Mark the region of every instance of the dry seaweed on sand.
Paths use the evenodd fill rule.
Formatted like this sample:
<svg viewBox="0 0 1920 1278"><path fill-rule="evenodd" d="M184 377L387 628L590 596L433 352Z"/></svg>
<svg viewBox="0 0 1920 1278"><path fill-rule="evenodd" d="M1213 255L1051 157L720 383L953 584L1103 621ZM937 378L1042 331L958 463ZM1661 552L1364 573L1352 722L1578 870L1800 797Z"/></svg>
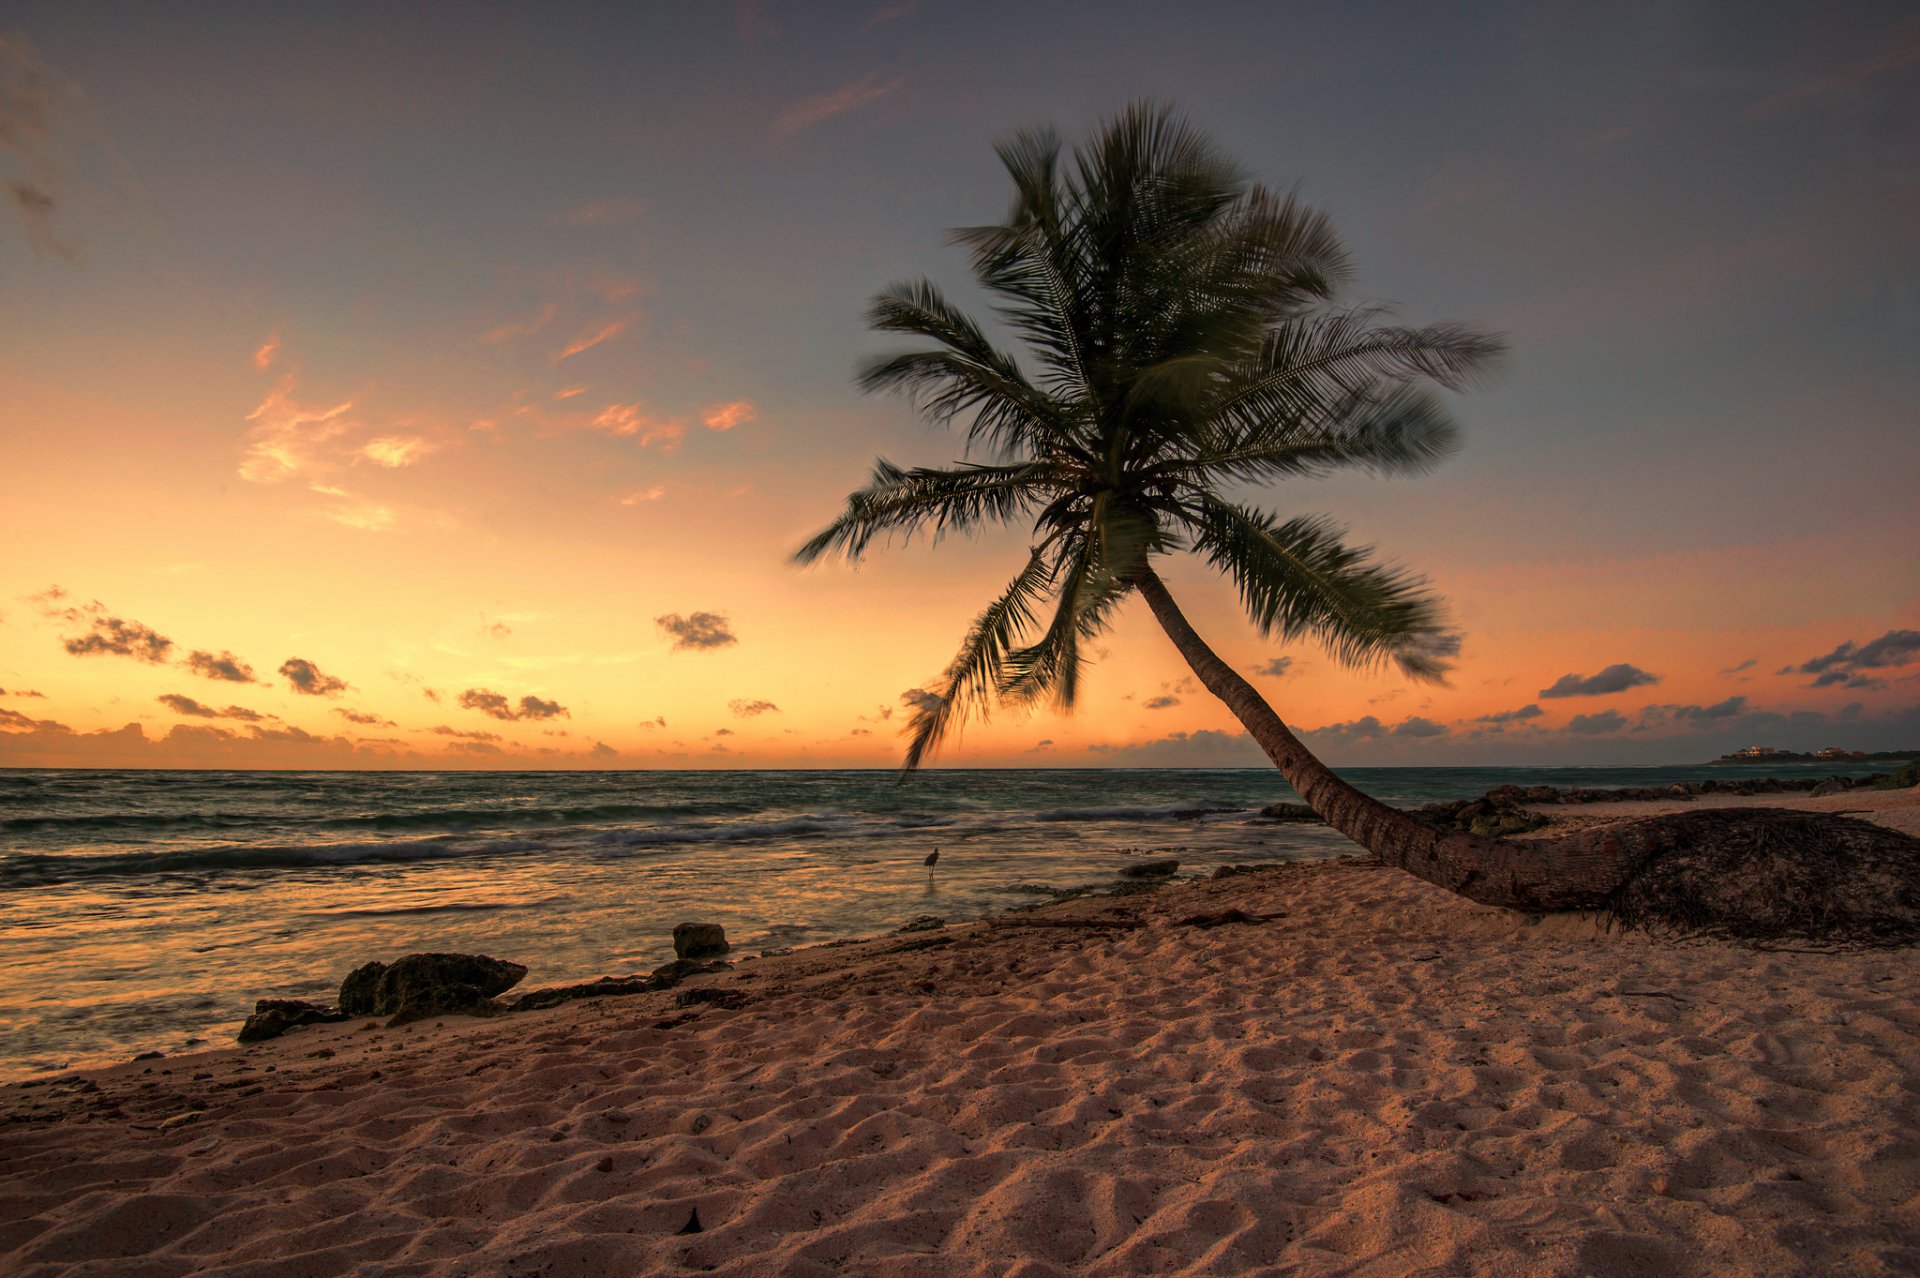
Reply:
<svg viewBox="0 0 1920 1278"><path fill-rule="evenodd" d="M1920 941L1920 839L1854 817L1769 808L1695 811L1661 817L1672 845L1644 859L1612 894L1608 908L1619 923L1652 931L1711 936L1763 946L1784 942L1822 948L1862 948L1904 945Z"/></svg>

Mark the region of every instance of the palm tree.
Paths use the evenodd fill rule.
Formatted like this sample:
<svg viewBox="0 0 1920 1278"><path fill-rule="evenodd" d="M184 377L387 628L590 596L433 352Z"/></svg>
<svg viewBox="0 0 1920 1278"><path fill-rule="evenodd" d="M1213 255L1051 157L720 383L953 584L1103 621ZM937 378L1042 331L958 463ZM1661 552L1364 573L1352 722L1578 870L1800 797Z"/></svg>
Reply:
<svg viewBox="0 0 1920 1278"><path fill-rule="evenodd" d="M805 564L834 553L857 561L876 540L965 532L1017 519L1033 530L1028 561L975 621L944 676L913 712L905 767L916 769L964 717L999 704L1073 706L1088 642L1108 628L1122 599L1137 591L1202 684L1227 705L1292 786L1331 825L1393 865L1485 903L1545 910L1599 905L1640 858L1672 841L1664 829L1517 842L1443 831L1360 793L1313 755L1253 687L1192 629L1155 567L1164 557L1190 553L1227 575L1262 636L1316 640L1348 667L1395 665L1412 679L1439 683L1459 645L1423 580L1345 541L1340 527L1320 515L1275 516L1235 498L1234 490L1356 467L1383 475L1421 474L1452 450L1457 432L1434 388L1464 389L1502 353L1500 339L1454 323L1397 327L1380 308L1334 303L1350 262L1324 214L1249 182L1206 138L1162 106L1134 105L1066 159L1053 132L1025 132L997 149L1016 191L1006 222L954 232L1005 325L1025 343L1031 362L1015 360L927 280L892 284L870 306L871 327L932 343L870 362L857 378L863 390L905 392L934 423L963 423L969 450L986 456L946 468L901 468L881 459L841 516L795 554Z"/></svg>

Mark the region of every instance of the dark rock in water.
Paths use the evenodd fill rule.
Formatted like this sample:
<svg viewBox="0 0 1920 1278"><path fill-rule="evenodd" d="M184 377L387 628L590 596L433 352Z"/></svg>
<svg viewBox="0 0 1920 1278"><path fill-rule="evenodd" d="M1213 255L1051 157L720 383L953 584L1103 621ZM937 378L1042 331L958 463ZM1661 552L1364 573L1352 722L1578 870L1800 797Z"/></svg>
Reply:
<svg viewBox="0 0 1920 1278"><path fill-rule="evenodd" d="M669 988L688 976L716 973L731 970L732 964L726 961L677 959L654 969L652 978L660 982L657 988Z"/></svg>
<svg viewBox="0 0 1920 1278"><path fill-rule="evenodd" d="M342 1011L354 1016L375 1015L380 979L388 967L385 963L374 961L353 970L342 982L338 998L338 1005Z"/></svg>
<svg viewBox="0 0 1920 1278"><path fill-rule="evenodd" d="M537 989L522 994L509 1005L509 1010L516 1011L536 1010L582 999L632 995L652 992L668 987L658 976L603 977L593 982Z"/></svg>
<svg viewBox="0 0 1920 1278"><path fill-rule="evenodd" d="M1821 797L1844 792L1852 788L1852 782L1844 778L1835 776L1824 780L1811 791L1809 797Z"/></svg>
<svg viewBox="0 0 1920 1278"><path fill-rule="evenodd" d="M341 1022L352 1018L350 1014L338 1008L301 1000L262 999L257 1001L255 1011L245 1022L237 1037L240 1043L260 1042L276 1038L293 1029L307 1024Z"/></svg>
<svg viewBox="0 0 1920 1278"><path fill-rule="evenodd" d="M946 925L945 917L929 915L918 915L893 931L895 935L943 929Z"/></svg>
<svg viewBox="0 0 1920 1278"><path fill-rule="evenodd" d="M723 926L717 923L683 922L675 926L672 933L676 956L681 959L699 959L729 953L730 945L726 938Z"/></svg>
<svg viewBox="0 0 1920 1278"><path fill-rule="evenodd" d="M389 965L370 963L352 972L342 983L341 1008L348 1015L390 1015L394 1026L437 1015L492 1015L502 1010L492 998L517 984L527 973L524 965L481 955L445 953L418 953L407 955Z"/></svg>
<svg viewBox="0 0 1920 1278"><path fill-rule="evenodd" d="M1891 789L1912 788L1920 784L1920 762L1910 762L1894 772L1874 778L1872 783L1875 789Z"/></svg>
<svg viewBox="0 0 1920 1278"><path fill-rule="evenodd" d="M675 1005L678 1009L699 1006L711 1006L727 1009L736 1009L744 1006L751 1001L751 996L743 990L709 988L697 988L680 991L675 998Z"/></svg>
<svg viewBox="0 0 1920 1278"><path fill-rule="evenodd" d="M1262 809L1261 815L1270 819L1287 821L1318 822L1323 820L1312 807L1303 803L1277 802Z"/></svg>
<svg viewBox="0 0 1920 1278"><path fill-rule="evenodd" d="M1057 895L1074 889L1064 889L1041 883L1026 882L1008 885L1004 890L1008 892L1029 895Z"/></svg>
<svg viewBox="0 0 1920 1278"><path fill-rule="evenodd" d="M1134 878L1152 878L1172 875L1178 870L1180 863L1176 858L1143 862L1122 867L1120 873L1123 877Z"/></svg>

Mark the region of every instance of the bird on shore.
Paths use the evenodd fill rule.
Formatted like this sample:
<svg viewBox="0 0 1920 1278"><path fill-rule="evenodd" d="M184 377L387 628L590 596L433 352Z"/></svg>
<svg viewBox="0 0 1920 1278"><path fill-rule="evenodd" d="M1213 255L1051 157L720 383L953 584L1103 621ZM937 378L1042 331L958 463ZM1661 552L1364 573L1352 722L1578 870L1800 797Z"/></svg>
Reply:
<svg viewBox="0 0 1920 1278"><path fill-rule="evenodd" d="M923 864L929 871L929 880L932 880L934 868L937 864L940 854L938 847L936 847L923 859Z"/></svg>

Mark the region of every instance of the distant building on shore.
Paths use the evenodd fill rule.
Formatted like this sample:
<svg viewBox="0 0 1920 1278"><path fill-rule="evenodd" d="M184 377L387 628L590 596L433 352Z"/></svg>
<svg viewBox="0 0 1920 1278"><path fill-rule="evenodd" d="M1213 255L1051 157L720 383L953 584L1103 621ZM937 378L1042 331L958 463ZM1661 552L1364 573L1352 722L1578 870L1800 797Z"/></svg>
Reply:
<svg viewBox="0 0 1920 1278"><path fill-rule="evenodd" d="M1726 757L1738 759L1768 759L1791 753L1774 747L1756 745L1743 748Z"/></svg>
<svg viewBox="0 0 1920 1278"><path fill-rule="evenodd" d="M1816 752L1816 757L1823 761L1833 760L1838 761L1862 761L1868 757L1864 752L1837 747L1827 747Z"/></svg>

